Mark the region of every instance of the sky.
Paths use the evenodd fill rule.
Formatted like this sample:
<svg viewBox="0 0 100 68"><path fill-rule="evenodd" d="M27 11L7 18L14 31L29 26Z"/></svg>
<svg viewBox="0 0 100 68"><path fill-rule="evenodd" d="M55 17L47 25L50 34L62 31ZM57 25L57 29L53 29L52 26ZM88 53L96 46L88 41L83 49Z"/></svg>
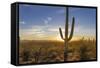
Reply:
<svg viewBox="0 0 100 68"><path fill-rule="evenodd" d="M59 33L59 27L61 27L63 32L63 36L64 35L64 31L66 19L66 7L49 6L32 5L30 5L20 4L19 7L19 28L20 34L19 34L21 39L24 40L62 40ZM69 33L70 33L72 18L74 15L75 19L75 23L74 34L73 39L74 39L84 36L89 36L87 37L95 36L95 25L96 21L95 17L96 11L95 9L83 8L77 8L69 7L69 31L68 29Z"/></svg>
<svg viewBox="0 0 100 68"><path fill-rule="evenodd" d="M72 20L72 17L75 17L75 26L74 35L76 38L81 37L79 38L86 36L84 37L91 38L95 38L96 34L96 9L94 8L81 8L69 7L69 22L73 21ZM71 24L70 25L71 27Z"/></svg>

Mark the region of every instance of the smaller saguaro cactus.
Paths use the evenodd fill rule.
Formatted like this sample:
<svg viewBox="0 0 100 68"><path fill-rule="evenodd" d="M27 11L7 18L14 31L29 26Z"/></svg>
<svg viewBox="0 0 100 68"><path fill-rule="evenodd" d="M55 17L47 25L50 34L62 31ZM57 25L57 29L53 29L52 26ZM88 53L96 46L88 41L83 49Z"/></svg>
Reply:
<svg viewBox="0 0 100 68"><path fill-rule="evenodd" d="M67 59L67 55L68 51L67 50L68 42L72 39L73 35L74 29L75 18L73 16L72 21L72 25L70 35L68 37L68 17L66 22L65 25L65 39L63 36L62 30L63 29L59 28L60 35L62 39L63 40L64 40L65 45L64 43L65 47L64 45L64 61L68 60Z"/></svg>

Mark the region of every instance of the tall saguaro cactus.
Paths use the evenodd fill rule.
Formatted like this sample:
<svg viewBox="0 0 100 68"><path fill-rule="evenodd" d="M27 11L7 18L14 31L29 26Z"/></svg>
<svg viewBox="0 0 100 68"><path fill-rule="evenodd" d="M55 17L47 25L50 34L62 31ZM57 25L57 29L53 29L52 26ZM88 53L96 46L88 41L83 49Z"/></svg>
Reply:
<svg viewBox="0 0 100 68"><path fill-rule="evenodd" d="M72 25L70 35L68 37L68 8L67 7L66 12L67 10L66 15L67 13L66 17L65 30L65 39L63 36L62 29L60 27L59 30L61 38L64 40L64 61L68 61L67 60L68 54L67 56L68 52L68 49L67 51L68 47L68 42L72 39L74 30L75 18L73 16L72 21Z"/></svg>

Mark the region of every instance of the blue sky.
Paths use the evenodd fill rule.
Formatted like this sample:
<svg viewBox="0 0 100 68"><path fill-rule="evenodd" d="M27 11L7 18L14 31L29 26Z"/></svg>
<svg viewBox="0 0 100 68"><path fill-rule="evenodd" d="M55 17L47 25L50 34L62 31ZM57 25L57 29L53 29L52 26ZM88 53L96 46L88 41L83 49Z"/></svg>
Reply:
<svg viewBox="0 0 100 68"><path fill-rule="evenodd" d="M77 35L84 36L94 36L95 38L96 26L96 9L90 8L77 8L69 7L69 21L70 23L73 16L74 16L76 21L75 22L75 35L76 35L79 36Z"/></svg>
<svg viewBox="0 0 100 68"><path fill-rule="evenodd" d="M29 24L25 25L21 24L21 28L25 28L29 26L36 25L45 25L44 21L45 19L45 23L48 18L50 21L49 20L48 25L54 25L55 26L60 25L64 25L65 19L65 8L59 7L44 6L32 5L20 5L20 9L19 7L20 11L20 15L19 13L20 17L20 19L19 17L20 21L23 21ZM54 20L51 20L52 19Z"/></svg>
<svg viewBox="0 0 100 68"><path fill-rule="evenodd" d="M51 6L47 6L31 5L20 5L19 8L19 21L20 25L19 23L20 29L20 37L23 39L39 40L61 40L59 33L59 27L61 27L63 31L64 34L64 30L65 26L64 28L66 17L66 8L64 7ZM95 36L95 11L96 11L95 9L81 8L74 8L70 7L69 10L69 29L71 25L72 17L74 16L76 21L75 24L74 38L76 35L76 37L81 36ZM69 31L70 33L70 28Z"/></svg>

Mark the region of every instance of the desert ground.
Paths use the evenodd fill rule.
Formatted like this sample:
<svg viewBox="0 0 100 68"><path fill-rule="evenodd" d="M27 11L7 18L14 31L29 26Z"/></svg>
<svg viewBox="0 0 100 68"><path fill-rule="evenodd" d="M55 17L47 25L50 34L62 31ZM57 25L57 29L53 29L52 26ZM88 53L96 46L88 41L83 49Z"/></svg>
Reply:
<svg viewBox="0 0 100 68"><path fill-rule="evenodd" d="M19 49L19 64L24 64L33 63L31 64L38 63L53 62L64 62L64 41L47 40L46 40L20 40ZM96 40L94 39L87 39L81 38L83 39L72 41L71 40L68 44L68 50L67 48L68 52L68 56L67 61L74 61L89 60L95 60L96 58Z"/></svg>

